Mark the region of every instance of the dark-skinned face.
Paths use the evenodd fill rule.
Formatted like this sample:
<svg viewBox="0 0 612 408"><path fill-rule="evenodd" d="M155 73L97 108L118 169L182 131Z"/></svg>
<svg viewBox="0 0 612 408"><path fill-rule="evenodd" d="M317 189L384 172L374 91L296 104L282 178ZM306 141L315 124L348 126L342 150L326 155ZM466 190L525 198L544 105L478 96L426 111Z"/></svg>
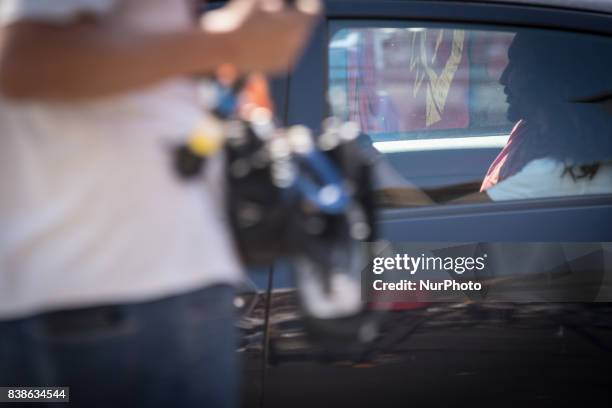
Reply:
<svg viewBox="0 0 612 408"><path fill-rule="evenodd" d="M558 45L549 38L543 38L539 36L521 34L517 34L508 51L509 62L500 79L500 84L504 86L504 91L507 97L508 107L507 116L510 121L515 122L519 120L531 120L539 118L541 111L550 109L563 100L564 84L559 80L568 76L560 74L566 66L557 49Z"/></svg>
<svg viewBox="0 0 612 408"><path fill-rule="evenodd" d="M512 122L516 122L522 119L527 119L533 114L535 109L533 97L534 86L533 77L534 77L533 66L531 71L524 52L520 49L525 47L524 43L517 37L509 49L509 62L500 79L500 84L504 86L504 90L508 106L507 117Z"/></svg>

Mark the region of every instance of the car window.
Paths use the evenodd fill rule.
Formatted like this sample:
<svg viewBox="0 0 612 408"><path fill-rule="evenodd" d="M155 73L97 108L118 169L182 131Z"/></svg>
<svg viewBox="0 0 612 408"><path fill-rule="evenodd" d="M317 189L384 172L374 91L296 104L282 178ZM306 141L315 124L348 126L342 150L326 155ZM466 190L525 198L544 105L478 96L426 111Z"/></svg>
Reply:
<svg viewBox="0 0 612 408"><path fill-rule="evenodd" d="M333 117L357 123L380 158L376 171L379 200L383 205L400 206L461 202L495 201L612 193L612 113L609 109L609 99L612 94L612 80L607 67L612 66L612 39L604 37L530 29L519 30L381 21L343 21L332 22L329 46L329 80L328 97Z"/></svg>

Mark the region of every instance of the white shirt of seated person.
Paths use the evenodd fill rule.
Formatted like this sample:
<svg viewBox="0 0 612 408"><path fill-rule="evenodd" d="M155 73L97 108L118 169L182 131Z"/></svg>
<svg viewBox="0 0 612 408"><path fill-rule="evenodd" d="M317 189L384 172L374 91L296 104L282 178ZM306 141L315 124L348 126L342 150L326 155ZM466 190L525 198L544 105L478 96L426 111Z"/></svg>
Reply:
<svg viewBox="0 0 612 408"><path fill-rule="evenodd" d="M551 158L541 158L530 162L516 174L487 189L486 192L493 201L554 197L602 194L612 194L612 164L602 164L595 176L591 180L587 177L573 179L570 174L564 174L566 164Z"/></svg>

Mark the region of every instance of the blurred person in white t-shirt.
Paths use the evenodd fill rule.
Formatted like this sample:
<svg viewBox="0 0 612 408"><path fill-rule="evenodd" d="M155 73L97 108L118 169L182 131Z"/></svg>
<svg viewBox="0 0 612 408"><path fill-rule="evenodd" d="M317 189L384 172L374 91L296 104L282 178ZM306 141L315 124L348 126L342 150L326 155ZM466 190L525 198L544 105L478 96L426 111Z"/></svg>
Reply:
<svg viewBox="0 0 612 408"><path fill-rule="evenodd" d="M71 386L71 402L79 406L235 406L237 399L236 335L233 326L233 287L241 278L241 270L223 216L221 159L212 157L201 180L185 182L176 177L171 160L171 148L185 141L202 116L194 76L211 73L220 65L229 62L243 72L258 70L276 74L292 66L318 14L319 0L304 0L301 8L288 10L277 0L234 0L219 10L197 17L197 2L190 0L0 0L0 386Z"/></svg>

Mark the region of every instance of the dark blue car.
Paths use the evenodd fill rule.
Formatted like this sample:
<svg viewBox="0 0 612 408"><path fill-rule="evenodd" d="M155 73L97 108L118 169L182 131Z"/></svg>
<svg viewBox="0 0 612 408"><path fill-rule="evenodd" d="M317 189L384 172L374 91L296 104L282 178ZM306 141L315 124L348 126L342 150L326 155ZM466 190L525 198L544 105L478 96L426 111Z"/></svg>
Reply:
<svg viewBox="0 0 612 408"><path fill-rule="evenodd" d="M612 183L606 184L612 134L605 131L612 119L612 52L612 5L610 1L546 0L453 1L397 0L327 0L326 13L298 67L288 76L272 81L278 116L287 124L304 124L317 130L328 116L357 122L377 156L378 231L381 238L392 243L413 243L434 252L445 243L486 243L489 254L500 248L511 268L487 278L503 283L529 274L560 283L567 297L512 297L505 301L487 302L472 298L447 302L394 302L379 315L377 332L365 343L342 337L342 326L311 332L299 305L289 262L251 272L237 305L242 308L240 353L244 363L244 405L251 407L297 407L342 406L358 407L487 406L581 406L597 399L600 407L612 405L612 309L610 291L612 257ZM482 197L487 185L526 171L527 163L546 159L546 153L563 149L585 160L572 163L581 172L563 175L579 181L561 186L545 170L522 176L532 183L516 194L517 185ZM536 248L532 259L548 259L552 250L567 254L568 268L575 268L569 252L585 246L599 249L593 260L598 290L574 290L575 280L566 280L543 262L524 260L524 247ZM512 110L520 103L527 112L546 117L559 136L543 144L525 144L507 157L499 153L524 135ZM563 136L572 124L574 107L599 110L594 119L582 124L586 133ZM553 83L566 103L552 114L541 110ZM495 160L512 160L516 168L495 168ZM514 78L508 66L515 63ZM506 248L512 242L517 252Z"/></svg>

